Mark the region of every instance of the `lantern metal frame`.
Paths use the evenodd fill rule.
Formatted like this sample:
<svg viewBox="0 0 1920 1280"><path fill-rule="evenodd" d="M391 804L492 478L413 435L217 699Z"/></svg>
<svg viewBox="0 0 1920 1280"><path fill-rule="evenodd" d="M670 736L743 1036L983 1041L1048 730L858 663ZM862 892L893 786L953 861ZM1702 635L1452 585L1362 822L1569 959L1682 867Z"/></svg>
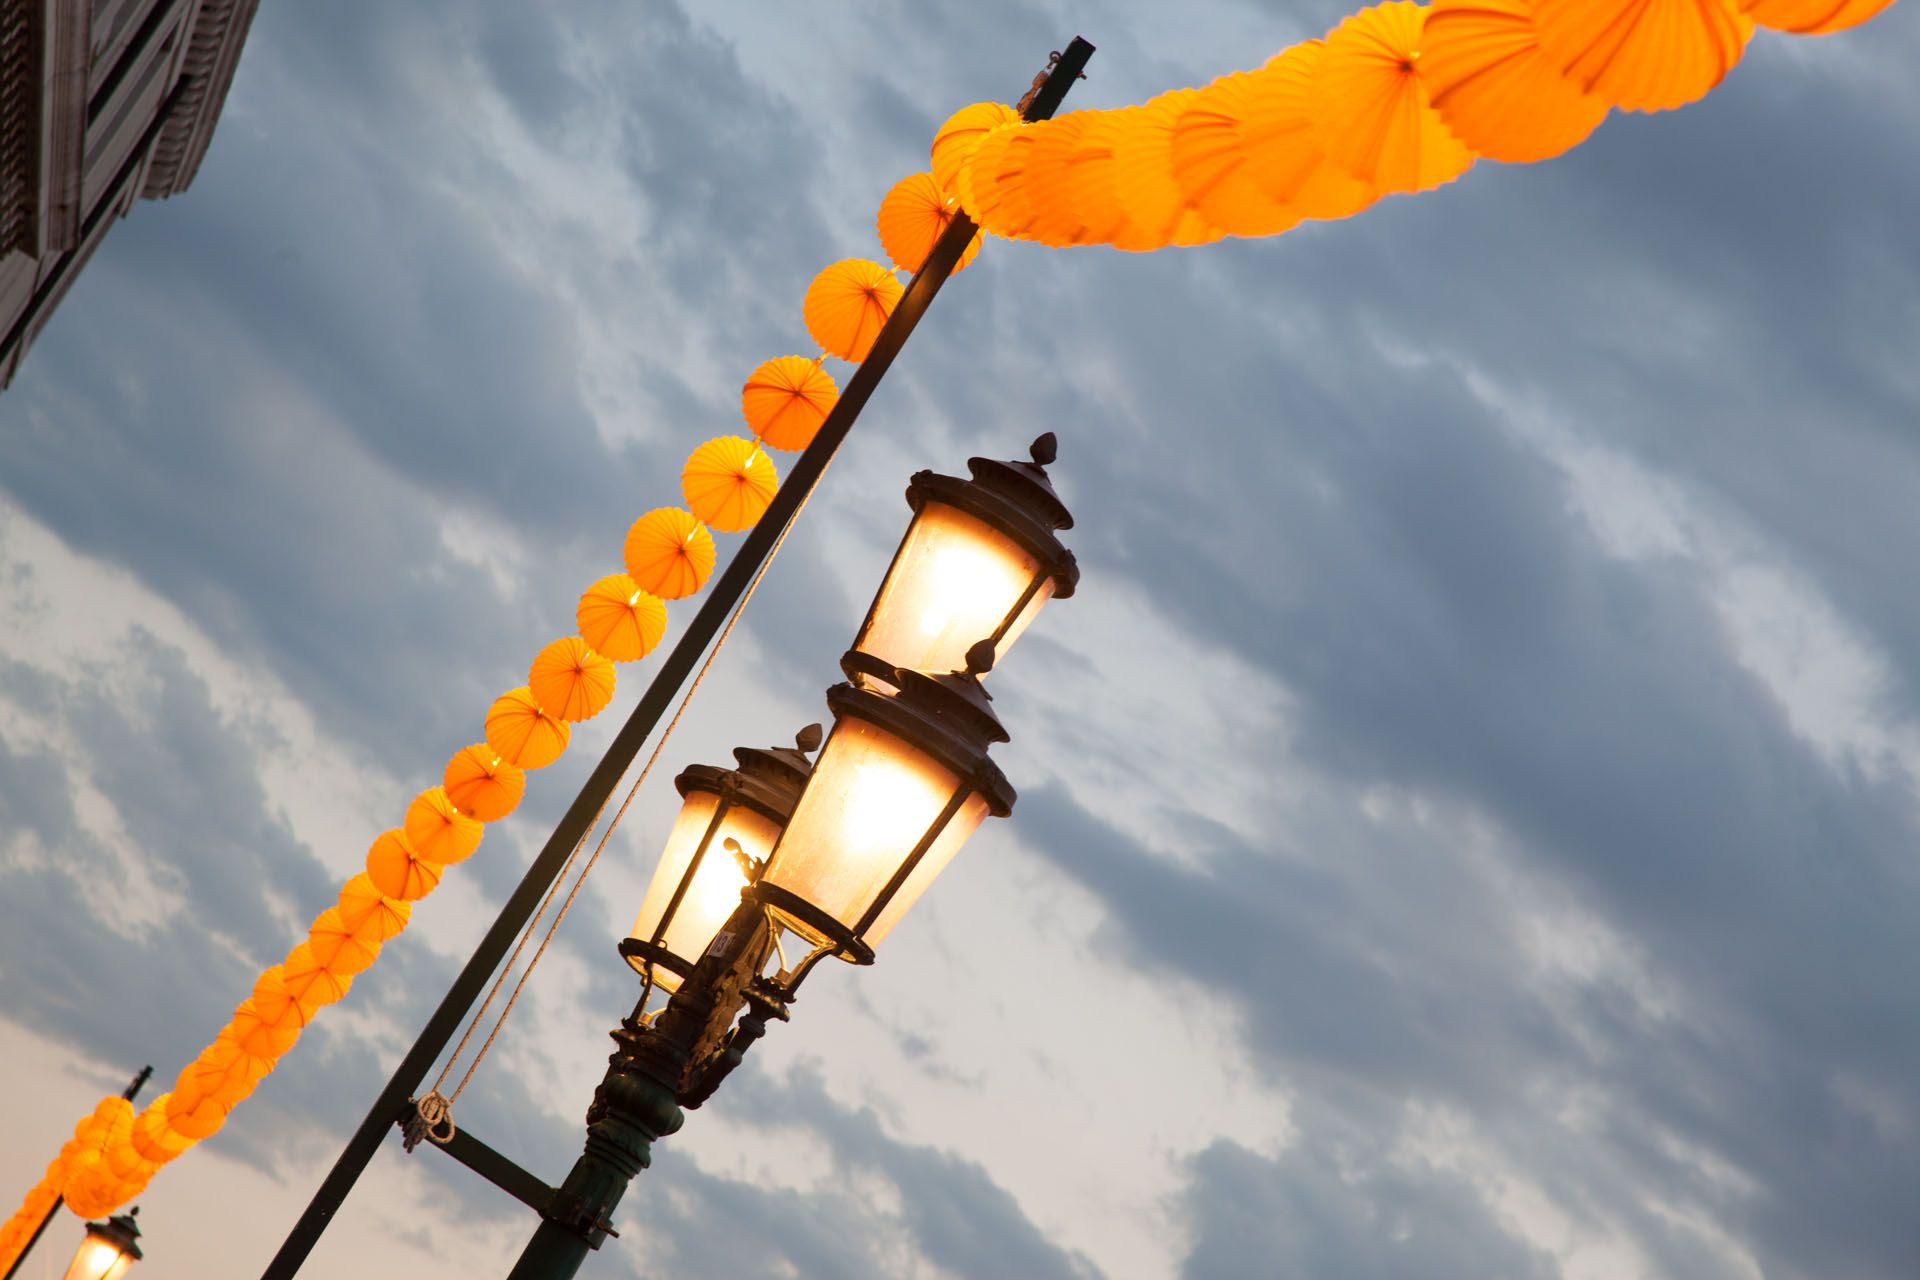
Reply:
<svg viewBox="0 0 1920 1280"><path fill-rule="evenodd" d="M750 809L783 831L811 773L812 763L807 756L821 746L822 726L810 723L796 735L794 747L735 748L736 768L699 764L689 766L674 778L674 785L683 800L700 791L717 797L716 807L649 939L629 935L618 944L619 954L641 975L647 978L649 964L668 971L683 981L690 976L699 957L683 957L663 945L679 908L710 852L713 843L733 808ZM762 866L749 863L741 867L749 884L757 880Z"/></svg>
<svg viewBox="0 0 1920 1280"><path fill-rule="evenodd" d="M1052 599L1072 597L1080 577L1077 559L1056 534L1073 527L1073 517L1054 489L1045 468L1057 459L1057 437L1046 431L1029 446L1030 461L969 458L970 479L923 470L912 475L905 496L913 513L852 644L839 662L845 676L857 685L868 681L889 682L895 666L863 648L928 502L942 504L988 525L1038 561L1026 586L986 639L995 649L1049 579L1055 584Z"/></svg>
<svg viewBox="0 0 1920 1280"><path fill-rule="evenodd" d="M86 1234L68 1267L66 1277L73 1277L73 1269L81 1260L81 1253L92 1241L99 1239L110 1245L128 1265L120 1268L118 1274L124 1275L132 1263L141 1261L144 1256L137 1242L141 1234L136 1221L138 1210L137 1206L125 1214L112 1216L103 1221L94 1221L86 1223Z"/></svg>
<svg viewBox="0 0 1920 1280"><path fill-rule="evenodd" d="M1009 816L1017 797L1014 788L988 754L990 744L1010 741L979 678L993 665L993 639L982 639L968 651L966 669L940 676L893 667L885 668L884 688L843 682L828 690L827 701L835 716L833 734L851 717L883 730L930 757L956 775L957 785L935 818L851 927L817 904L762 877L749 890L755 900L818 931L828 952L858 965L873 965L876 955L865 935L900 891L970 796L979 795L995 817ZM776 844L768 859L768 872L777 867L781 845ZM820 753L823 761L832 745L832 732Z"/></svg>

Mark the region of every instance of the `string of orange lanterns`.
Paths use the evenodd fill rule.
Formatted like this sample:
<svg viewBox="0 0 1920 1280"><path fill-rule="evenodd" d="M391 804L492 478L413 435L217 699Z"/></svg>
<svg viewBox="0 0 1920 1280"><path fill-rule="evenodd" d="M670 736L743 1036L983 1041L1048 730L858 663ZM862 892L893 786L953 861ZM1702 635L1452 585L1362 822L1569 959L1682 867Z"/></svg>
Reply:
<svg viewBox="0 0 1920 1280"><path fill-rule="evenodd" d="M1134 251L1282 233L1304 220L1349 217L1386 195L1427 190L1455 179L1480 158L1526 163L1556 156L1585 140L1612 109L1652 112L1687 105L1713 89L1742 57L1756 25L1794 34L1823 34L1859 25L1888 7L1893 0L1433 0L1388 0L1348 16L1325 36L1284 49L1257 70L1227 74L1201 89L1177 88L1136 106L1075 112L1027 124L1010 108L985 102L964 108L943 123L934 143L931 182L992 234L1058 246L1101 244Z"/></svg>

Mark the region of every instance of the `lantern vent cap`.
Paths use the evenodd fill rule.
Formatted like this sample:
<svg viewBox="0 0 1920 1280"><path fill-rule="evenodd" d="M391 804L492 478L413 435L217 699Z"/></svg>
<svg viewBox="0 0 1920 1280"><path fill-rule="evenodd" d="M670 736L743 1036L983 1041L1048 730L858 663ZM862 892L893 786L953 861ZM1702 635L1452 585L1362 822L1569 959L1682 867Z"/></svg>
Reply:
<svg viewBox="0 0 1920 1280"><path fill-rule="evenodd" d="M969 458L968 466L974 481L1030 509L1049 528L1055 530L1072 529L1072 516L1052 485L1045 467L1057 459L1057 437L1049 431L1036 439L1030 447L1030 460L999 460L982 457Z"/></svg>

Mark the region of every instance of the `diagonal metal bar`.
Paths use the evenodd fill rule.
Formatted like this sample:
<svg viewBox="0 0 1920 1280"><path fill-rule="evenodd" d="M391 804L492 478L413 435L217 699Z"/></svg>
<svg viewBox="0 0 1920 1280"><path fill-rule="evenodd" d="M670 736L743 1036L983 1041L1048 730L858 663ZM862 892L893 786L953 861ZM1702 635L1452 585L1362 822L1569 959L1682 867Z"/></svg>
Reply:
<svg viewBox="0 0 1920 1280"><path fill-rule="evenodd" d="M975 233L975 223L963 212L957 213L911 282L825 421L734 556L602 758L352 1137L262 1276L262 1280L288 1280L297 1273L395 1121L401 1115L546 892L737 603L782 532L787 528ZM1029 121L1049 117L1091 57L1094 46L1076 37L1055 63L1023 113Z"/></svg>
<svg viewBox="0 0 1920 1280"><path fill-rule="evenodd" d="M445 1143L430 1141L424 1145L437 1148L539 1213L544 1214L552 1203L555 1189L519 1164L472 1135L469 1131L457 1129Z"/></svg>

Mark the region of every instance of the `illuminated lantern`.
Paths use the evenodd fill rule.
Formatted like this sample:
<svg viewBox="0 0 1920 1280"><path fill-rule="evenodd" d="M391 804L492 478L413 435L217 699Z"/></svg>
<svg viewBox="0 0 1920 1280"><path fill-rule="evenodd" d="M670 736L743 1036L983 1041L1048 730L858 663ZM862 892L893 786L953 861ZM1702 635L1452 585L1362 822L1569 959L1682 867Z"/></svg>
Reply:
<svg viewBox="0 0 1920 1280"><path fill-rule="evenodd" d="M64 1280L120 1280L143 1255L137 1243L140 1234L135 1219L137 1209L130 1213L87 1224L85 1237L66 1272Z"/></svg>
<svg viewBox="0 0 1920 1280"><path fill-rule="evenodd" d="M753 892L777 922L829 953L854 963L872 963L875 948L988 814L1010 814L1015 791L988 757L989 744L1008 740L977 677L991 661L991 644L983 640L968 653L968 669L941 676L900 669L889 674L890 689L839 684L827 692L835 723L790 820Z"/></svg>
<svg viewBox="0 0 1920 1280"><path fill-rule="evenodd" d="M674 782L684 800L629 936L620 945L620 952L634 968L667 992L676 990L741 900L741 893L763 866L790 815L812 767L806 755L820 745L820 726L803 729L793 748L737 748L735 769L698 764L685 769Z"/></svg>
<svg viewBox="0 0 1920 1280"><path fill-rule="evenodd" d="M970 480L923 471L914 475L905 495L915 514L855 641L842 660L843 671L858 684L889 680L894 669L941 672L962 668L969 648L985 638L1001 658L1050 598L1072 596L1079 577L1078 564L1056 535L1073 521L1044 471L1057 452L1050 432L1033 443L1030 461L969 460Z"/></svg>

